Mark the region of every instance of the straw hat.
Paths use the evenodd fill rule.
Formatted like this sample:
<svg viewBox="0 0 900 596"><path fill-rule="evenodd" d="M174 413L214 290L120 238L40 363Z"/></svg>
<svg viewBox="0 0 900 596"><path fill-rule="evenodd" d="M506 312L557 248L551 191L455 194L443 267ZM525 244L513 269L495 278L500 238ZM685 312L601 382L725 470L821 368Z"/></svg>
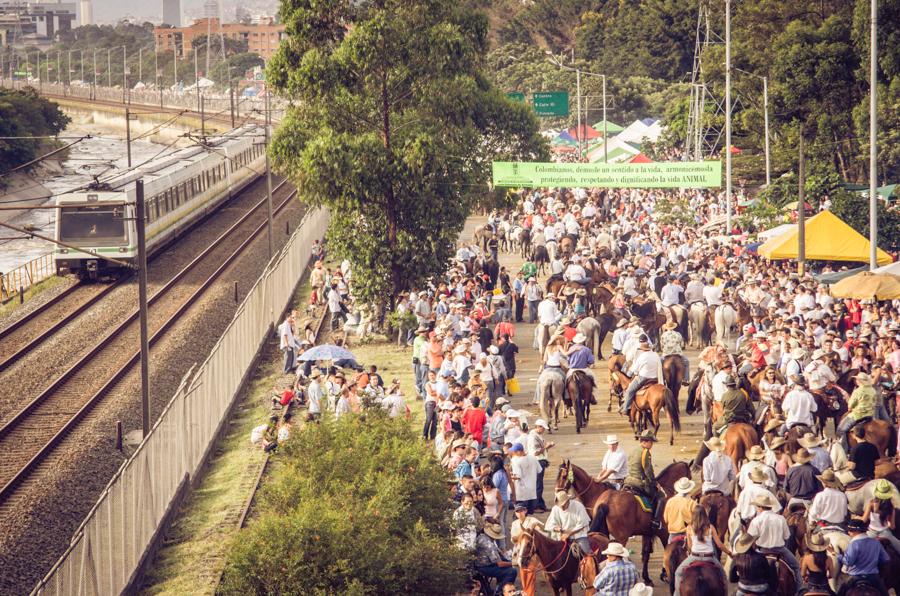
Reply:
<svg viewBox="0 0 900 596"><path fill-rule="evenodd" d="M821 533L815 532L810 535L806 542L807 547L810 551L815 552L822 552L826 550L828 546L828 543L825 539Z"/></svg>
<svg viewBox="0 0 900 596"><path fill-rule="evenodd" d="M759 468L754 468L749 475L750 480L756 483L764 483L769 479L767 475Z"/></svg>
<svg viewBox="0 0 900 596"><path fill-rule="evenodd" d="M809 449L820 446L822 444L822 440L813 433L809 432L797 441L803 447Z"/></svg>
<svg viewBox="0 0 900 596"><path fill-rule="evenodd" d="M805 448L801 448L794 454L793 458L795 463L802 464L807 463L811 461L813 457L811 453Z"/></svg>
<svg viewBox="0 0 900 596"><path fill-rule="evenodd" d="M686 496L692 492L696 486L696 483L687 477L683 477L677 481L674 486L674 490L680 495Z"/></svg>
<svg viewBox="0 0 900 596"><path fill-rule="evenodd" d="M860 372L854 377L858 385L871 386L873 383L872 377L866 373Z"/></svg>
<svg viewBox="0 0 900 596"><path fill-rule="evenodd" d="M834 471L830 467L829 469L824 470L822 474L816 477L821 481L823 485L834 488L840 486L840 481L835 475Z"/></svg>
<svg viewBox="0 0 900 596"><path fill-rule="evenodd" d="M647 429L642 432L638 438L638 441L649 441L656 442L659 440L655 436L654 431Z"/></svg>
<svg viewBox="0 0 900 596"><path fill-rule="evenodd" d="M570 501L570 497L567 491L560 490L555 492L555 502L560 506L564 506Z"/></svg>
<svg viewBox="0 0 900 596"><path fill-rule="evenodd" d="M874 489L874 495L876 498L884 500L892 498L893 493L890 482L886 479L879 479L876 483Z"/></svg>
<svg viewBox="0 0 900 596"><path fill-rule="evenodd" d="M750 460L755 461L759 461L765 458L765 452L760 445L755 445L746 453L746 457Z"/></svg>
<svg viewBox="0 0 900 596"><path fill-rule="evenodd" d="M776 437L770 442L769 448L774 451L774 450L779 448L785 445L787 441L782 437Z"/></svg>
<svg viewBox="0 0 900 596"><path fill-rule="evenodd" d="M775 418L768 422L764 428L764 432L769 432L775 430L779 428L784 424L784 420L779 419Z"/></svg>
<svg viewBox="0 0 900 596"><path fill-rule="evenodd" d="M722 440L717 436L713 436L708 440L703 443L712 451L722 451L725 445Z"/></svg>
<svg viewBox="0 0 900 596"><path fill-rule="evenodd" d="M744 554L751 550L755 544L756 538L745 532L740 534L740 536L734 545L733 552L736 554Z"/></svg>
<svg viewBox="0 0 900 596"><path fill-rule="evenodd" d="M615 556L625 558L629 557L629 553L627 549L621 544L616 542L610 542L605 550L601 554L609 556Z"/></svg>
<svg viewBox="0 0 900 596"><path fill-rule="evenodd" d="M618 444L619 442L617 435L613 434L609 434L605 440L604 441L605 444L608 445Z"/></svg>
<svg viewBox="0 0 900 596"><path fill-rule="evenodd" d="M498 540L503 539L504 535L502 527L499 523L489 522L485 522L484 527L484 533L493 539Z"/></svg>
<svg viewBox="0 0 900 596"><path fill-rule="evenodd" d="M752 506L757 506L769 509L776 507L779 503L768 493L763 493L756 496L751 502Z"/></svg>
<svg viewBox="0 0 900 596"><path fill-rule="evenodd" d="M806 355L806 351L803 349L798 347L790 351L790 357L793 359L803 359Z"/></svg>
<svg viewBox="0 0 900 596"><path fill-rule="evenodd" d="M673 330L677 328L677 324L673 322L668 322L663 325L663 329L666 330Z"/></svg>

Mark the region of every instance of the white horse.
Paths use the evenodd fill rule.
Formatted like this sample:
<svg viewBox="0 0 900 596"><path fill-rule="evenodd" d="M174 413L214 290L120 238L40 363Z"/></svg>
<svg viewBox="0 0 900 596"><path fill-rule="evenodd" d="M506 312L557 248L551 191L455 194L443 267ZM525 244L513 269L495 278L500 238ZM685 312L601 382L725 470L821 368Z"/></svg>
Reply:
<svg viewBox="0 0 900 596"><path fill-rule="evenodd" d="M540 323L535 326L533 347L539 351L542 358L547 346L557 328L555 325L550 326L541 324Z"/></svg>
<svg viewBox="0 0 900 596"><path fill-rule="evenodd" d="M549 425L558 430L559 416L559 406L562 401L565 387L565 376L561 369L555 368L546 368L541 371L536 387L541 414L544 419Z"/></svg>
<svg viewBox="0 0 900 596"><path fill-rule="evenodd" d="M710 331L708 328L709 324L708 319L708 308L706 304L702 302L694 302L690 307L689 311L690 331L690 345L697 347L705 347L709 342Z"/></svg>
<svg viewBox="0 0 900 596"><path fill-rule="evenodd" d="M724 303L715 309L714 317L716 329L717 340L723 342L729 350L733 351L735 346L733 344L736 335L735 330L738 320L738 316L737 312L730 304Z"/></svg>
<svg viewBox="0 0 900 596"><path fill-rule="evenodd" d="M848 510L855 515L862 515L864 509L867 502L874 498L874 490L877 480L870 480L857 489L844 491L848 500ZM846 452L839 441L834 441L830 449L830 455L837 478L846 486L856 480L850 468ZM900 508L900 491L891 482L892 496L892 502L895 508Z"/></svg>
<svg viewBox="0 0 900 596"><path fill-rule="evenodd" d="M590 317L584 317L578 324L576 328L577 332L583 334L587 339L586 345L591 349L595 357L599 359L601 356L601 341L600 334L601 326L597 319Z"/></svg>

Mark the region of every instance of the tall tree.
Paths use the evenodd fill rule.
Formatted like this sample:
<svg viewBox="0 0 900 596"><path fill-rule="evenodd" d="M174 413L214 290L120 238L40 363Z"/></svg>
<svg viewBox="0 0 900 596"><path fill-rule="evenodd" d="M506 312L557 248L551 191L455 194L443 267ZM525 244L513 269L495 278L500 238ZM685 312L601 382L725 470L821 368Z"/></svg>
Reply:
<svg viewBox="0 0 900 596"><path fill-rule="evenodd" d="M511 101L491 86L482 72L487 42L487 19L467 4L434 0L282 0L280 10L289 37L269 63L267 76L276 90L293 101L275 136L272 151L275 167L294 181L306 203L329 207L332 219L328 237L332 247L354 265L354 292L365 301L393 305L399 291L422 283L444 271L473 202L486 191L492 158L546 158L546 145L538 133L536 119L526 106Z"/></svg>

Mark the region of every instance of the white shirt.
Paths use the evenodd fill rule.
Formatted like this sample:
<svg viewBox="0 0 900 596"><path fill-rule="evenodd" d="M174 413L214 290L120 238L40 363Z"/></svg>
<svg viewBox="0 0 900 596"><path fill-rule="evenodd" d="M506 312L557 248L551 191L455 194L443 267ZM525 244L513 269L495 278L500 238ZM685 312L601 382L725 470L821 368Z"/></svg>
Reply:
<svg viewBox="0 0 900 596"><path fill-rule="evenodd" d="M782 409L786 414L786 425L797 424L803 424L811 427L813 424L813 413L817 411L817 405L812 395L804 389L796 388L786 394L782 404Z"/></svg>
<svg viewBox="0 0 900 596"><path fill-rule="evenodd" d="M601 466L603 470L613 470L609 479L621 481L625 479L628 472L627 454L620 448L615 451L609 450L604 455Z"/></svg>
<svg viewBox="0 0 900 596"><path fill-rule="evenodd" d="M768 488L774 488L777 484L777 476L774 469L770 466L761 461L750 460L742 464L738 476L738 484L742 490L752 483L749 477L752 471L759 469L766 475L768 479L764 484Z"/></svg>
<svg viewBox="0 0 900 596"><path fill-rule="evenodd" d="M622 351L624 346L625 342L629 336L630 332L627 327L620 327L614 331L612 339L612 346L613 350Z"/></svg>
<svg viewBox="0 0 900 596"><path fill-rule="evenodd" d="M735 477L735 472L733 463L730 458L720 451L713 451L703 460L703 475L702 492L705 493L712 490L717 490L726 495L732 494L732 483Z"/></svg>
<svg viewBox="0 0 900 596"><path fill-rule="evenodd" d="M808 519L811 524L821 520L833 524L838 524L844 522L847 516L848 510L848 500L845 493L833 488L827 487L820 492L816 494L808 511Z"/></svg>
<svg viewBox="0 0 900 596"><path fill-rule="evenodd" d="M636 356L632 365L632 371L638 376L646 378L658 378L659 370L661 363L659 355L650 350L642 350Z"/></svg>
<svg viewBox="0 0 900 596"><path fill-rule="evenodd" d="M546 451L543 451L545 442L543 436L538 433L535 428L527 433L525 445L526 453L535 457L540 460L547 460L547 455Z"/></svg>
<svg viewBox="0 0 900 596"><path fill-rule="evenodd" d="M585 270L581 265L575 264L570 264L566 269L564 276L564 279L571 281L575 281L579 282L585 280L587 276Z"/></svg>
<svg viewBox="0 0 900 596"><path fill-rule="evenodd" d="M837 379L834 373L829 367L819 360L814 360L805 368L804 375L808 382L810 390L820 390L826 387L829 382L835 382Z"/></svg>
<svg viewBox="0 0 900 596"><path fill-rule="evenodd" d="M681 287L671 283L669 283L663 287L660 293L660 297L661 301L664 306L672 306L679 303L681 295L684 291Z"/></svg>
<svg viewBox="0 0 900 596"><path fill-rule="evenodd" d="M398 394L392 394L384 397L382 401L382 408L388 411L388 416L392 418L398 417L405 413L406 405L402 396Z"/></svg>
<svg viewBox="0 0 900 596"><path fill-rule="evenodd" d="M317 380L313 380L309 385L307 389L307 394L308 404L307 408L309 413L317 414L321 413L321 400L323 396L323 392L321 386Z"/></svg>
<svg viewBox="0 0 900 596"><path fill-rule="evenodd" d="M511 460L511 472L517 479L513 480L515 489L516 500L521 501L531 500L536 498L536 487L537 477L541 468L537 459L531 455L515 456Z"/></svg>
<svg viewBox="0 0 900 596"><path fill-rule="evenodd" d="M279 348L282 350L289 348L296 348L300 346L294 335L289 321L287 320L280 324L278 330L280 342Z"/></svg>
<svg viewBox="0 0 900 596"><path fill-rule="evenodd" d="M553 506L544 526L547 531L551 532L552 537L557 540L561 539L561 533L555 532L555 528L560 527L563 532L570 532L577 529L571 536L572 539L587 537L588 531L591 521L583 505L577 500L571 499L566 510L564 510L557 505Z"/></svg>
<svg viewBox="0 0 900 596"><path fill-rule="evenodd" d="M742 519L746 520L753 518L756 514L755 506L752 505L752 501L758 496L763 494L767 494L776 499L773 493L763 486L750 482L740 494L736 507ZM781 510L780 503L773 511L778 514Z"/></svg>
<svg viewBox="0 0 900 596"><path fill-rule="evenodd" d="M704 299L704 286L702 282L696 280L692 280L687 285L685 289L685 294L686 302L690 304L691 303L700 301Z"/></svg>
<svg viewBox="0 0 900 596"><path fill-rule="evenodd" d="M784 546L787 539L790 535L790 530L784 517L771 510L764 510L754 517L747 530L748 534L757 538L756 545L762 548L775 548Z"/></svg>
<svg viewBox="0 0 900 596"><path fill-rule="evenodd" d="M539 323L548 326L556 325L560 319L561 315L554 300L545 299L538 304L538 313Z"/></svg>
<svg viewBox="0 0 900 596"><path fill-rule="evenodd" d="M722 304L723 286L715 286L709 285L704 287L703 292L703 296L709 306L720 305Z"/></svg>
<svg viewBox="0 0 900 596"><path fill-rule="evenodd" d="M550 265L551 275L559 275L563 274L565 268L563 263L560 259L555 259L551 261Z"/></svg>
<svg viewBox="0 0 900 596"><path fill-rule="evenodd" d="M341 304L341 298L339 294L336 289L332 288L328 293L327 298L329 312L333 313L337 313L342 311Z"/></svg>

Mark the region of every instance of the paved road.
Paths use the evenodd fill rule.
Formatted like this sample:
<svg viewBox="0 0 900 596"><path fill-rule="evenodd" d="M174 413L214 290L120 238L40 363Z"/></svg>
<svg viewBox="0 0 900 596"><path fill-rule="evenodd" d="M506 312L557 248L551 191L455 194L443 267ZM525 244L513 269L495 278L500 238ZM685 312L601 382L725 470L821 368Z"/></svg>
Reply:
<svg viewBox="0 0 900 596"><path fill-rule="evenodd" d="M600 387L601 403L592 409L589 425L579 434L575 433L574 418L560 419L560 428L549 438L556 443L550 454L550 466L547 470L543 498L548 507L553 505L555 480L560 462L566 459L592 473L598 473L605 448L602 442L607 434L614 433L619 436L622 446L630 456L638 447L627 419L614 412L607 414L606 405L609 389L606 359L595 364L594 373ZM702 438L702 420L700 415L684 416L686 393L683 389L680 396L682 431L676 435L674 447L668 445L669 429L668 422L663 418L660 429L660 442L652 449L656 471L675 461L688 461L693 459ZM539 353L532 348L534 325L517 323L515 340L520 349L517 367L521 391L511 399L512 407L533 414L528 417L531 424L540 414L539 406L532 404L539 363ZM662 565L662 546L656 540L650 566L650 574L655 584L654 594L668 594L668 587L658 580ZM513 273L521 267L523 261L518 254L500 254L500 263ZM484 223L484 217L471 217L467 222L462 238L471 239L476 226ZM641 538L635 537L628 542L628 548L633 552L632 561L640 565ZM548 584L542 579L539 583L538 594L552 594ZM604 357L611 353L611 333L603 346ZM688 351L693 371L696 364L697 350ZM581 593L576 585L573 592ZM527 321L527 308L523 319Z"/></svg>

